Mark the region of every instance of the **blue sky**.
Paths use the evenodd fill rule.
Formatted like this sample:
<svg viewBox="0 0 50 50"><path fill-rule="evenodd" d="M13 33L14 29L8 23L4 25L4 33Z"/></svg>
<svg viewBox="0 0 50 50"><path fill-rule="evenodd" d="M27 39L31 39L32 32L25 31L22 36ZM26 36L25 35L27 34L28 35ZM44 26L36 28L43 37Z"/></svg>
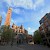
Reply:
<svg viewBox="0 0 50 50"><path fill-rule="evenodd" d="M27 31L28 29L29 34L33 34L34 31L38 29L40 25L39 22L39 21L45 14L50 12L50 0L0 0L0 15L1 15L3 19L2 20L2 26L4 24L6 17L7 12L9 7L13 8L12 9L11 23L11 26L14 22L15 24L16 25L20 26L22 24Z"/></svg>

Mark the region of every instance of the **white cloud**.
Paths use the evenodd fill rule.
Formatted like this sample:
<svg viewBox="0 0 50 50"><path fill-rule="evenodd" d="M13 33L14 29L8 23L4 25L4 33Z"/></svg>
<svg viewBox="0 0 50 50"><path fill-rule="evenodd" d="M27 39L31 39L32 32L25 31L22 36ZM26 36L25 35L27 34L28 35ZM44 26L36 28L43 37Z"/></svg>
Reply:
<svg viewBox="0 0 50 50"><path fill-rule="evenodd" d="M32 34L33 36L33 34L36 29L34 29L30 27L27 28L29 29L27 29L29 34Z"/></svg>
<svg viewBox="0 0 50 50"><path fill-rule="evenodd" d="M7 3L8 3L9 6L14 7L19 7L17 6L22 7L23 7L27 9L34 9L40 5L43 5L44 4L44 0L36 0L34 4L32 0L3 0Z"/></svg>
<svg viewBox="0 0 50 50"><path fill-rule="evenodd" d="M12 5L12 0L4 0L4 2L8 3L9 6Z"/></svg>
<svg viewBox="0 0 50 50"><path fill-rule="evenodd" d="M29 28L28 26L28 31L31 30L30 26Z"/></svg>
<svg viewBox="0 0 50 50"><path fill-rule="evenodd" d="M27 1L29 0L4 0L4 2L8 3L9 6L14 7L19 7L17 6L23 7L29 9L29 8L32 9L33 5L33 4L32 0Z"/></svg>
<svg viewBox="0 0 50 50"><path fill-rule="evenodd" d="M17 13L15 14L20 14L21 13L20 9L14 9L13 12Z"/></svg>
<svg viewBox="0 0 50 50"><path fill-rule="evenodd" d="M27 1L29 0L16 0L18 1L13 1L15 2L14 5L16 6L20 6L26 8L32 8L33 7L33 3L32 0Z"/></svg>
<svg viewBox="0 0 50 50"><path fill-rule="evenodd" d="M34 6L33 5L34 11L37 7L41 6L44 6L44 0L36 0Z"/></svg>
<svg viewBox="0 0 50 50"><path fill-rule="evenodd" d="M37 5L45 3L44 2L44 0L36 0L35 4Z"/></svg>
<svg viewBox="0 0 50 50"><path fill-rule="evenodd" d="M28 31L30 32L34 32L35 30L35 29L28 27Z"/></svg>

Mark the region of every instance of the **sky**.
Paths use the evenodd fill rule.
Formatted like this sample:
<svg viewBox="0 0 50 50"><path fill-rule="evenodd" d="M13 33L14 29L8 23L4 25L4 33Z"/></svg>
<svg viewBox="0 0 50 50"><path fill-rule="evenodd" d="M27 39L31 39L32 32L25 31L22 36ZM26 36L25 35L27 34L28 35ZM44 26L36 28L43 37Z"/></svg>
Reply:
<svg viewBox="0 0 50 50"><path fill-rule="evenodd" d="M14 22L15 25L20 26L22 24L25 29L29 31L27 32L32 35L35 34L33 32L38 29L40 25L39 22L40 20L45 14L50 12L50 0L0 0L0 14L2 17L2 25L4 25L6 19L6 15L9 7L13 8L12 9L11 22L11 26Z"/></svg>

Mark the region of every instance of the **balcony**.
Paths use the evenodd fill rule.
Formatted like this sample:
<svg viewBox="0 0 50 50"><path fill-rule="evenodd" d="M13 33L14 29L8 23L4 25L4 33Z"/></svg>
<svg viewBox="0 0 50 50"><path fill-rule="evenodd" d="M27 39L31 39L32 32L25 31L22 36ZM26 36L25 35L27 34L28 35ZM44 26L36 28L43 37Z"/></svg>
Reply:
<svg viewBox="0 0 50 50"><path fill-rule="evenodd" d="M43 30L40 32L45 33L45 31Z"/></svg>
<svg viewBox="0 0 50 50"><path fill-rule="evenodd" d="M48 31L50 31L50 25L48 28Z"/></svg>

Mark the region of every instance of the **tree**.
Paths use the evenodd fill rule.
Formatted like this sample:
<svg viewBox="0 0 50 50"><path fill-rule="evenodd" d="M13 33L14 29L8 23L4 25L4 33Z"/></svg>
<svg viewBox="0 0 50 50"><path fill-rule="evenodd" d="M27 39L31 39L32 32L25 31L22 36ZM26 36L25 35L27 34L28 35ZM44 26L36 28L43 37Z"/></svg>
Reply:
<svg viewBox="0 0 50 50"><path fill-rule="evenodd" d="M6 40L7 44L14 36L13 30L8 26L3 25L1 28L2 32L2 40L3 38L5 42Z"/></svg>
<svg viewBox="0 0 50 50"><path fill-rule="evenodd" d="M1 33L1 28L2 16L0 16L0 35Z"/></svg>
<svg viewBox="0 0 50 50"><path fill-rule="evenodd" d="M2 16L0 16L0 44L1 42L1 28Z"/></svg>
<svg viewBox="0 0 50 50"><path fill-rule="evenodd" d="M34 33L33 40L34 38L34 43L40 44L42 40L40 34L38 30L37 29Z"/></svg>

